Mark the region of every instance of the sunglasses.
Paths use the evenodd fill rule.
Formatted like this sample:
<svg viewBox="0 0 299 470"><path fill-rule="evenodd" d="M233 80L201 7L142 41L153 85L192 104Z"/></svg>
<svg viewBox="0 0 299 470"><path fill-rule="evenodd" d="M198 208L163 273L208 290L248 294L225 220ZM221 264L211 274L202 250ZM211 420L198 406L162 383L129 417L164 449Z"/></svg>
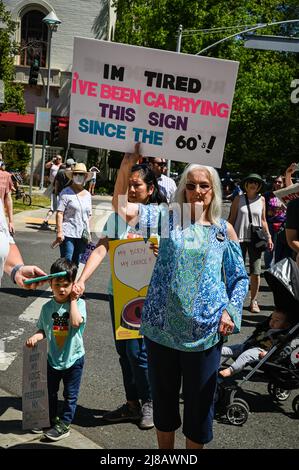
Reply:
<svg viewBox="0 0 299 470"><path fill-rule="evenodd" d="M167 164L163 162L153 162L160 167L165 167Z"/></svg>
<svg viewBox="0 0 299 470"><path fill-rule="evenodd" d="M250 180L245 181L249 184L254 184L259 185L260 183L256 180L248 179Z"/></svg>
<svg viewBox="0 0 299 470"><path fill-rule="evenodd" d="M211 188L211 186L205 183L201 183L197 184L189 182L190 183L186 183L186 189L190 190L188 191L193 191L198 187L204 192L206 192L210 190Z"/></svg>

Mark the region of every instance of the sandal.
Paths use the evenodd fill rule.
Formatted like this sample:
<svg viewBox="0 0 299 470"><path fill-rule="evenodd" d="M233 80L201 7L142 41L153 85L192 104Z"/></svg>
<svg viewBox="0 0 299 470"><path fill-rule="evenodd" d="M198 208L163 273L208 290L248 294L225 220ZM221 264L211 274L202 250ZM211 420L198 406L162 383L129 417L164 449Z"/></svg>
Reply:
<svg viewBox="0 0 299 470"><path fill-rule="evenodd" d="M255 300L250 303L250 312L253 313L259 313L260 311L259 305L258 304L256 300Z"/></svg>

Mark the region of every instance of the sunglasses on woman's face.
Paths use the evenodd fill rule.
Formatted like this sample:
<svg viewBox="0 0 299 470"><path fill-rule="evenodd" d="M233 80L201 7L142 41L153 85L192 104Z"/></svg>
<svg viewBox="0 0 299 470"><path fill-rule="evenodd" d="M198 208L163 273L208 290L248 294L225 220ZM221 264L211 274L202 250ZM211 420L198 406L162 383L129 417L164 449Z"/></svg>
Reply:
<svg viewBox="0 0 299 470"><path fill-rule="evenodd" d="M196 184L191 182L187 182L186 185L186 189L190 190L188 191L193 191L198 187L204 192L210 191L211 187L209 184L205 183L200 183Z"/></svg>
<svg viewBox="0 0 299 470"><path fill-rule="evenodd" d="M166 165L166 163L164 162L154 162L157 166L161 167L165 167Z"/></svg>
<svg viewBox="0 0 299 470"><path fill-rule="evenodd" d="M254 184L258 185L259 184L258 181L249 179L248 181L247 179L247 183L250 184Z"/></svg>

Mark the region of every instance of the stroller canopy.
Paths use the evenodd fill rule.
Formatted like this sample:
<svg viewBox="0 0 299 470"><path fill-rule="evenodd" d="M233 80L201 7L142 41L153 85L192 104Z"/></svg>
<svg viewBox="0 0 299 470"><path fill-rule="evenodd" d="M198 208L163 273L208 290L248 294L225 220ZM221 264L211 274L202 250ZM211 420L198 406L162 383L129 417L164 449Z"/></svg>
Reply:
<svg viewBox="0 0 299 470"><path fill-rule="evenodd" d="M299 317L299 268L297 264L293 259L288 257L280 261L264 273L266 281L273 293L275 305L277 307L291 312Z"/></svg>

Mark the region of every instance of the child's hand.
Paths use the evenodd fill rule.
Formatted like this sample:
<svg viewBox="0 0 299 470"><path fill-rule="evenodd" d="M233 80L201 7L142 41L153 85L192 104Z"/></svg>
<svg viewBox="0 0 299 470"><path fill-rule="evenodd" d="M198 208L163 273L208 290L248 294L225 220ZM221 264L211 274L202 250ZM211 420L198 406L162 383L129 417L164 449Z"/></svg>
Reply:
<svg viewBox="0 0 299 470"><path fill-rule="evenodd" d="M260 352L259 353L259 358L261 359L266 356L267 352L266 351L262 351Z"/></svg>
<svg viewBox="0 0 299 470"><path fill-rule="evenodd" d="M72 301L76 300L80 297L73 289L70 294L70 300Z"/></svg>
<svg viewBox="0 0 299 470"><path fill-rule="evenodd" d="M153 252L156 257L158 256L159 250L159 245L157 244L151 243L150 246L150 248Z"/></svg>
<svg viewBox="0 0 299 470"><path fill-rule="evenodd" d="M76 294L77 296L76 298L80 297L84 292L85 290L85 282L79 279L78 281L74 283L72 290L72 293Z"/></svg>
<svg viewBox="0 0 299 470"><path fill-rule="evenodd" d="M26 345L28 348L32 348L36 345L37 341L37 339L33 336L31 337L26 341Z"/></svg>

